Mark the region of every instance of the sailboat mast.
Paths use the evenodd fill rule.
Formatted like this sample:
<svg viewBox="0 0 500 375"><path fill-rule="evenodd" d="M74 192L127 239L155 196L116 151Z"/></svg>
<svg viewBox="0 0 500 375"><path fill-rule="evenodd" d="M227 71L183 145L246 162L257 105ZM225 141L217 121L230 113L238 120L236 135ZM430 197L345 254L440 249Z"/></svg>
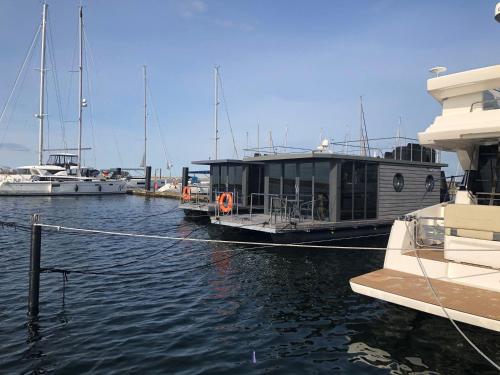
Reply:
<svg viewBox="0 0 500 375"><path fill-rule="evenodd" d="M219 103L218 90L218 82L219 70L219 66L215 66L214 69L214 77L215 89L214 110L214 115L215 147L215 152L214 156L216 161L218 158L218 142L219 138L218 133L218 107Z"/></svg>
<svg viewBox="0 0 500 375"><path fill-rule="evenodd" d="M39 109L39 113L37 116L39 120L39 143L38 164L41 165L43 164L43 135L44 127L45 107L45 92L46 52L46 20L47 16L48 4L44 3L43 6L42 20L41 53L40 76L40 86Z"/></svg>
<svg viewBox="0 0 500 375"><path fill-rule="evenodd" d="M144 166L144 171L146 177L147 159L147 66L143 64L144 91L144 156L143 160Z"/></svg>
<svg viewBox="0 0 500 375"><path fill-rule="evenodd" d="M78 120L78 167L77 171L78 175L81 175L82 146L82 111L84 103L83 102L83 8L81 5L79 8L79 66L78 70L79 74L79 87Z"/></svg>

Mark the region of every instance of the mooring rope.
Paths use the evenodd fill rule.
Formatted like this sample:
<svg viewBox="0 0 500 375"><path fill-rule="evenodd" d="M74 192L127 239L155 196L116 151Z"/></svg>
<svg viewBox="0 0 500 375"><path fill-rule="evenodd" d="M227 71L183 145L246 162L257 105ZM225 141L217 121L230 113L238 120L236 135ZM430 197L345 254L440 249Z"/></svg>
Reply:
<svg viewBox="0 0 500 375"><path fill-rule="evenodd" d="M478 347L474 343L461 329L454 320L449 314L447 310L444 306L435 289L431 282L426 270L421 259L419 255L419 250L417 250L413 253L415 253L419 267L423 274L427 284L437 302L445 315L457 331L476 352L482 356L482 357L499 371L500 371L500 366L491 359ZM412 233L409 229L408 224L406 224L407 230ZM414 238L415 244L416 242L416 238Z"/></svg>

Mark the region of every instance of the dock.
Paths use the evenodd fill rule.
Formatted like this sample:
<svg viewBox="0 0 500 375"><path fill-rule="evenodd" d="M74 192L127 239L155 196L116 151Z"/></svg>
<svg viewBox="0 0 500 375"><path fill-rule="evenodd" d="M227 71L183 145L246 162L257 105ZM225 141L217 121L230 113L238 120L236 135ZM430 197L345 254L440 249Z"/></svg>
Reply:
<svg viewBox="0 0 500 375"><path fill-rule="evenodd" d="M180 192L171 191L165 192L152 191L148 191L141 189L135 189L137 190L127 191L127 194L132 195L142 196L149 197L158 198L162 198L179 199L181 196Z"/></svg>

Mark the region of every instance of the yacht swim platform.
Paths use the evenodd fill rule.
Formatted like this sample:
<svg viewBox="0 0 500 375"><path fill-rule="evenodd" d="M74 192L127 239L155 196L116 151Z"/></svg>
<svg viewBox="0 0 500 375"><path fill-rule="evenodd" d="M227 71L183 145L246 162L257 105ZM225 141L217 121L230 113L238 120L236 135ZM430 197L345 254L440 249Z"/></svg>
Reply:
<svg viewBox="0 0 500 375"><path fill-rule="evenodd" d="M445 308L450 317L455 320L495 330L500 330L500 292L469 286L463 284L436 279L428 279L439 300L438 302L431 289L425 276L402 272L391 269L385 268L364 275L353 278L350 282L352 289L356 292L369 295L386 301L443 317L447 317L441 305ZM423 259L425 252L419 252L419 256Z"/></svg>

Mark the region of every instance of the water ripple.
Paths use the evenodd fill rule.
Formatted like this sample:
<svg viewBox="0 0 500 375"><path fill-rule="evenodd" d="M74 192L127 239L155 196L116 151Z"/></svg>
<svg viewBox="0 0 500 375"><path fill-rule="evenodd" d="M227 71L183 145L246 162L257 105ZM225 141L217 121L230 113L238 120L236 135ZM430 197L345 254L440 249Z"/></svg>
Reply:
<svg viewBox="0 0 500 375"><path fill-rule="evenodd" d="M233 258L227 258L237 247L221 244L177 243L155 240L72 234L43 230L42 265L76 269L101 269L112 266L114 272L145 273L141 276L125 277L70 274L64 290L61 274L43 274L41 281L41 313L38 321L28 323L26 313L29 243L29 232L7 228L0 231L0 249L3 260L0 287L0 373L95 373L118 374L128 373L225 374L250 373L306 373L441 374L495 373L463 341L446 320L375 300L353 293L348 286L349 278L380 267L383 261L382 252L344 252L290 249L248 250ZM43 222L61 225L177 236L192 235L203 239L218 235L204 223L186 220L182 212L176 209L177 201L126 196L101 197L1 199L2 219L28 224L31 213L40 213ZM500 335L464 325L466 333L500 363ZM190 269L205 264L211 265L201 269ZM255 350L256 363L252 363L252 354Z"/></svg>

